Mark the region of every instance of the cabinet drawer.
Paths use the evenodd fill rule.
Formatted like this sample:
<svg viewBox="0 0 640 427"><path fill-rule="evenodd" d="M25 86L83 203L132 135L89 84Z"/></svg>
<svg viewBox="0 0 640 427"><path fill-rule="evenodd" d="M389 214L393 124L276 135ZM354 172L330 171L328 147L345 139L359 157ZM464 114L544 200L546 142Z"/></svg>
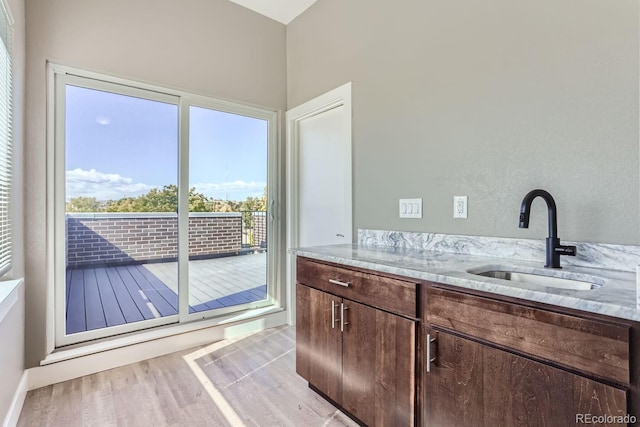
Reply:
<svg viewBox="0 0 640 427"><path fill-rule="evenodd" d="M581 371L624 384L629 384L630 379L629 356L630 327L553 312L437 288L429 287L427 292L426 319L429 326L440 326L486 342L492 343Z"/></svg>
<svg viewBox="0 0 640 427"><path fill-rule="evenodd" d="M411 282L374 274L357 271L321 263L297 256L297 282L327 292L394 313L415 318L417 314L417 284Z"/></svg>

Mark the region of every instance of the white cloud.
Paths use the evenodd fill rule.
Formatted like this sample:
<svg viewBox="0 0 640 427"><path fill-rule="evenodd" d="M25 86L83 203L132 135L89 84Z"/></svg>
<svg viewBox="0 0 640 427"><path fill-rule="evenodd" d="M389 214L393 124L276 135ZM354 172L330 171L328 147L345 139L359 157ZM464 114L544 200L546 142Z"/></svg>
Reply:
<svg viewBox="0 0 640 427"><path fill-rule="evenodd" d="M115 200L125 197L136 197L146 193L156 186L133 182L133 178L124 177L118 174L111 174L99 172L94 169L88 170L78 169L66 170L66 195L67 199L80 196L89 197L94 197L98 200Z"/></svg>
<svg viewBox="0 0 640 427"><path fill-rule="evenodd" d="M198 183L193 185L197 191L208 197L212 197L224 199L237 200L243 200L248 196L258 197L262 195L267 183L263 182L246 182L241 180L237 180L232 182L214 183Z"/></svg>
<svg viewBox="0 0 640 427"><path fill-rule="evenodd" d="M80 168L66 171L66 196L67 200L74 197L94 197L98 200L115 200L125 197L136 197L146 193L157 186L136 182L131 178L122 176L118 174L104 173L94 170L84 170ZM243 200L248 196L257 197L261 196L266 186L265 182L248 182L237 180L232 182L214 183L198 183L193 185L197 191L208 197L213 197L218 199Z"/></svg>

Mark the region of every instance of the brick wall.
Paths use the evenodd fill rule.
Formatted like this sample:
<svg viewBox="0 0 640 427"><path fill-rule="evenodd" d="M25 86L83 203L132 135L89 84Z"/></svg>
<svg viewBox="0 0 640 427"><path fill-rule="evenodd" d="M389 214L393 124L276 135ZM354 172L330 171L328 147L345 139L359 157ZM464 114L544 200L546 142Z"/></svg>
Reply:
<svg viewBox="0 0 640 427"><path fill-rule="evenodd" d="M267 222L266 220L267 216L267 212L254 212L254 246L261 248L266 248L267 244Z"/></svg>
<svg viewBox="0 0 640 427"><path fill-rule="evenodd" d="M241 214L234 216L212 216L210 214L206 216L193 216L189 218L189 250L190 256L204 256L214 254L238 252L241 248Z"/></svg>
<svg viewBox="0 0 640 427"><path fill-rule="evenodd" d="M177 215L169 213L165 214L101 214L67 214L67 267L76 267L94 265L117 264L168 260L175 260L177 256ZM205 214L192 214L189 219L189 238L190 256L203 257L237 254L241 249L241 214L232 213L226 214L207 213Z"/></svg>

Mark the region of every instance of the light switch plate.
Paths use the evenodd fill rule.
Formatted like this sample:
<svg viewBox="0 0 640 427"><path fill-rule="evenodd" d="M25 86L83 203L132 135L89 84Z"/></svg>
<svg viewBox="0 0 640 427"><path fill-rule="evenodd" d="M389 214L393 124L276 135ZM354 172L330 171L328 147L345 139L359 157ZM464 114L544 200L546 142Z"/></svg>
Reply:
<svg viewBox="0 0 640 427"><path fill-rule="evenodd" d="M399 199L399 218L422 218L422 198L416 198L414 199Z"/></svg>

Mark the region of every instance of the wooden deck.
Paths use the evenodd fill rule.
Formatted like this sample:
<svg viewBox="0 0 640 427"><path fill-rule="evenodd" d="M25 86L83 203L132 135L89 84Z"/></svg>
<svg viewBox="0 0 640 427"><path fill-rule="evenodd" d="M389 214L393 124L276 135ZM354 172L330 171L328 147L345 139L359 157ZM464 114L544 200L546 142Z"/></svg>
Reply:
<svg viewBox="0 0 640 427"><path fill-rule="evenodd" d="M178 268L176 262L77 269L67 270L67 296L66 332L69 334L178 314ZM189 307L191 313L266 299L266 254L262 253L205 260L189 261L190 283Z"/></svg>

